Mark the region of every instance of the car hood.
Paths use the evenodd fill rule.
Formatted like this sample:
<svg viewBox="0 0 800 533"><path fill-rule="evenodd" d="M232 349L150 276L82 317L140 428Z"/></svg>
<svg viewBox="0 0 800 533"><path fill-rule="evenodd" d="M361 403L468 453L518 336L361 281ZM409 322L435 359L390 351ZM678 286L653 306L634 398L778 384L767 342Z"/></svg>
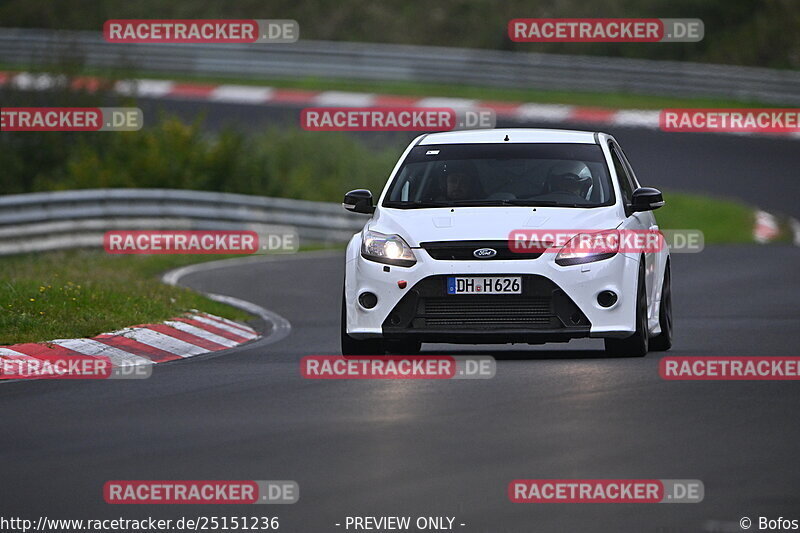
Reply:
<svg viewBox="0 0 800 533"><path fill-rule="evenodd" d="M413 247L419 247L420 242L435 241L476 240L506 240L513 230L597 230L617 228L622 221L614 206L582 209L577 208L540 207L503 206L499 207L467 207L447 208L399 209L379 208L368 229L383 233L400 235Z"/></svg>

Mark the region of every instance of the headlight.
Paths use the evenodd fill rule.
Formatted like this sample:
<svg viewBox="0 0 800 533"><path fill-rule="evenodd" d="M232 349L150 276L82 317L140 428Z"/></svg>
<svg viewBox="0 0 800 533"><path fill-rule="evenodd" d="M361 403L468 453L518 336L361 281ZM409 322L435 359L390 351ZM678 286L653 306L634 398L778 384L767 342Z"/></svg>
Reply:
<svg viewBox="0 0 800 533"><path fill-rule="evenodd" d="M573 236L556 256L555 263L561 266L568 266L589 263L611 258L617 254L619 249L619 232L615 230L592 233L579 233Z"/></svg>
<svg viewBox="0 0 800 533"><path fill-rule="evenodd" d="M365 231L362 235L361 255L366 259L387 264L406 267L410 267L416 263L416 259L410 246L399 235L388 235L373 231Z"/></svg>

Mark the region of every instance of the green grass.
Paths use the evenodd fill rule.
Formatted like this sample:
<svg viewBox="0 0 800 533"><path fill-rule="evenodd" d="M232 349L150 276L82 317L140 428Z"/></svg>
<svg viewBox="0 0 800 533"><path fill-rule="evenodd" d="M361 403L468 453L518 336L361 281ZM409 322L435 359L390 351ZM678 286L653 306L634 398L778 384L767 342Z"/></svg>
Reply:
<svg viewBox="0 0 800 533"><path fill-rule="evenodd" d="M308 78L276 78L261 77L251 78L194 76L180 73L168 74L161 72L135 72L124 70L101 70L88 68L81 70L80 75L91 75L114 79L137 78L160 79L212 84L235 84L322 91L330 90L375 93L408 96L455 97L493 101L522 102L577 105L596 107L657 110L667 108L767 108L780 106L755 101L720 98L686 98L613 92L598 92L536 89L532 88L518 89L472 86L459 84L404 82ZM48 72L47 67L31 68L0 64L0 70L15 71L19 70Z"/></svg>
<svg viewBox="0 0 800 533"><path fill-rule="evenodd" d="M753 208L736 201L715 198L694 194L674 192L664 192L665 206L655 212L659 227L664 230L669 229L698 229L704 232L705 244L749 243L753 242L753 231L754 219Z"/></svg>
<svg viewBox="0 0 800 533"><path fill-rule="evenodd" d="M235 308L208 299L188 289L164 285L159 279L159 274L168 269L204 260L198 256L167 255L157 256L117 256L98 251L73 250L13 256L0 258L0 270L3 274L0 284L0 345L29 342L37 342L61 338L89 337L131 325L158 322L177 316L190 309L197 309L235 320L247 320L249 315Z"/></svg>
<svg viewBox="0 0 800 533"><path fill-rule="evenodd" d="M209 299L189 289L164 285L159 278L167 270L206 261L234 258L241 255L110 255L98 250L69 250L0 257L0 345L45 341L54 339L87 337L133 325L159 322L179 315L191 309L195 309L238 321L245 321L253 317L238 309ZM301 247L302 251L341 249L339 245L308 243Z"/></svg>

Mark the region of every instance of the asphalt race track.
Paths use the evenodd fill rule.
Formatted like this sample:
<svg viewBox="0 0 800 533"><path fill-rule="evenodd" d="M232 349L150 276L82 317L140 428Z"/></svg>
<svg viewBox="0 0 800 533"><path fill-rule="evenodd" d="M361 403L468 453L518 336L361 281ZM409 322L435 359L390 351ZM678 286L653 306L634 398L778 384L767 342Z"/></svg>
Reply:
<svg viewBox="0 0 800 533"><path fill-rule="evenodd" d="M708 521L738 521L741 516L786 516L800 507L796 412L800 407L796 382L664 382L658 377L658 353L639 359L605 359L599 341L531 348L524 346L488 352L477 347L437 347L436 353L491 353L498 358L497 376L490 380L440 381L315 381L300 378L299 359L306 354L337 354L338 314L342 263L340 254L314 255L226 268L188 276L184 281L192 287L249 299L282 315L292 323L292 334L278 343L245 347L220 357L158 366L149 380L101 382L19 382L0 385L3 419L0 441L5 514L75 518L265 514L280 516L283 531L336 531L346 515L453 515L466 531L700 531ZM799 249L780 246L708 247L702 254L673 257L677 339L672 355L796 355ZM110 479L293 479L301 485L301 500L292 506L108 506L102 499L102 484ZM643 478L704 480L706 496L701 504L511 504L506 497L507 482L519 478Z"/></svg>
<svg viewBox="0 0 800 533"><path fill-rule="evenodd" d="M659 353L638 359L606 359L599 339L533 348L526 345L500 348L425 345L436 354L489 353L498 359L497 376L492 380L337 381L305 380L300 375L300 358L309 354L338 354L342 253L316 253L227 267L186 276L181 283L197 289L246 299L281 315L292 324L291 335L277 342L260 341L217 356L158 366L148 380L16 382L0 385L2 420L0 432L0 515L33 518L167 518L207 516L278 516L285 533L340 531L346 515L455 516L457 532L657 531L662 532L737 530L740 517L800 518L800 468L798 462L800 392L797 382L667 382L658 377ZM796 335L800 328L800 247L754 246L709 246L701 254L672 256L676 341L670 356L741 355L798 356ZM759 205L797 215L797 141L702 135L682 137L643 130L616 131L643 182L656 186L730 193ZM300 484L300 502L291 506L111 506L102 501L102 484L113 479L250 479L295 480ZM698 504L511 504L506 494L508 482L520 478L700 479L705 483L705 500Z"/></svg>

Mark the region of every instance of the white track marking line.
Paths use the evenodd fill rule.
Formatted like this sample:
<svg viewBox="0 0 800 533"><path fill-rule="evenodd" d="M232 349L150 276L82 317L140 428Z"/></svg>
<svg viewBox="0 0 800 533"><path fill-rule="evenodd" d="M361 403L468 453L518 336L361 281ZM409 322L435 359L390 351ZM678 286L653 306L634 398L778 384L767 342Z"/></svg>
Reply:
<svg viewBox="0 0 800 533"><path fill-rule="evenodd" d="M455 110L474 109L480 108L479 101L475 99L439 97L420 98L413 107L436 107L451 108Z"/></svg>
<svg viewBox="0 0 800 533"><path fill-rule="evenodd" d="M254 341L263 344L267 344L274 343L288 336L291 332L291 323L286 319L280 315L264 308L254 303L234 297L212 293L203 293L210 299L236 307L254 315L259 316L265 323L272 324L272 330L259 341ZM261 337L259 334L255 337Z"/></svg>
<svg viewBox="0 0 800 533"><path fill-rule="evenodd" d="M244 329L256 331L246 325L220 316L214 315L210 313L200 311L195 309L191 309L190 311L196 314L209 318L224 322L234 327L238 327Z"/></svg>
<svg viewBox="0 0 800 533"><path fill-rule="evenodd" d="M659 128L660 111L632 110L621 110L616 112L609 122L615 126L642 127L654 129Z"/></svg>
<svg viewBox="0 0 800 533"><path fill-rule="evenodd" d="M251 104L266 103L271 99L274 93L274 89L270 87L254 87L238 85L220 85L213 90L209 95L209 99L213 101L239 103L247 103Z"/></svg>
<svg viewBox="0 0 800 533"><path fill-rule="evenodd" d="M59 80L59 76L48 74L36 74L24 72L19 74L11 79L11 86L16 89L23 90L32 90L37 91L53 89Z"/></svg>
<svg viewBox="0 0 800 533"><path fill-rule="evenodd" d="M314 100L314 104L320 106L358 107L367 107L373 105L376 99L375 94L365 93L334 91L324 91L316 96Z"/></svg>
<svg viewBox="0 0 800 533"><path fill-rule="evenodd" d="M527 103L521 105L517 108L516 115L520 118L531 120L538 120L558 122L563 121L568 121L574 108L573 106L553 104L545 104Z"/></svg>
<svg viewBox="0 0 800 533"><path fill-rule="evenodd" d="M221 329L248 339L256 338L257 334L254 330L245 330L240 327L227 324L199 315L193 315L191 318L208 325Z"/></svg>
<svg viewBox="0 0 800 533"><path fill-rule="evenodd" d="M234 327L236 327L250 331L255 332L255 330L245 324L241 323L219 316L204 312L202 313L196 310L193 310L194 312L199 313L203 316L221 321L226 323Z"/></svg>
<svg viewBox="0 0 800 533"><path fill-rule="evenodd" d="M117 348L97 341L92 339L59 339L50 342L61 346L85 355L107 357L114 366L126 366L148 364L153 364L153 361L147 358L130 353Z"/></svg>
<svg viewBox="0 0 800 533"><path fill-rule="evenodd" d="M214 334L208 331L186 323L178 321L166 321L164 324L189 334L199 337L226 347L234 347L242 343Z"/></svg>
<svg viewBox="0 0 800 533"><path fill-rule="evenodd" d="M185 266L166 272L161 278L163 282L169 285L177 286L182 277L187 275L255 263L267 263L277 261L305 260L316 257L329 257L339 252L327 252L308 252L291 256L285 256L269 258L254 256L222 260ZM262 346L280 341L291 334L291 323L283 317L252 302L225 295L200 292L212 300L228 304L259 317L267 324L272 324L272 329L252 345Z"/></svg>
<svg viewBox="0 0 800 533"><path fill-rule="evenodd" d="M139 80L117 82L115 86L115 91L120 94L127 95L133 95L147 97L160 97L167 96L172 90L175 84L174 82L162 80L138 79Z"/></svg>

